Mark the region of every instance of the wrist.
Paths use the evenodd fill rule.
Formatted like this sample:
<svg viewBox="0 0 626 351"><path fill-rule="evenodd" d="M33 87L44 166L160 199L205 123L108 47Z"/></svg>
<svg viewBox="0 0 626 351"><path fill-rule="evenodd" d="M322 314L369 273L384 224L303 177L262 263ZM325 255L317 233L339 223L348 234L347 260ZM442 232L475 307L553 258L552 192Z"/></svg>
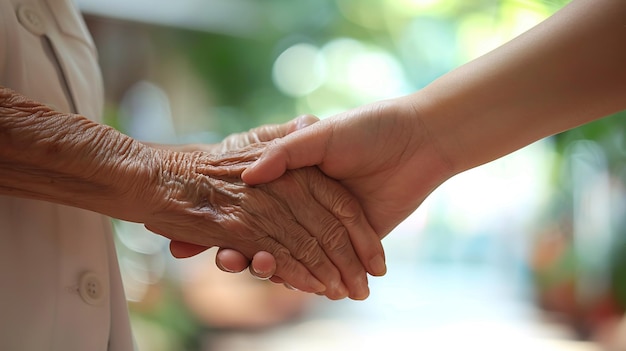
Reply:
<svg viewBox="0 0 626 351"><path fill-rule="evenodd" d="M396 99L398 107L402 110L397 114L409 120L406 124L411 126L412 134L418 136L419 144L412 160L412 168L416 170L417 178L427 177L429 179L419 179L438 186L453 176L463 171L462 165L456 157L454 129L439 125L442 120L439 116L441 112L425 91L421 90L413 94ZM428 168L428 172L423 171Z"/></svg>
<svg viewBox="0 0 626 351"><path fill-rule="evenodd" d="M127 185L132 182L141 183L150 178L152 157L148 148L130 138L107 126L99 124L79 115L61 113L5 88L0 88L0 129L2 133L0 140L0 193L12 196L41 200L77 207L121 218L128 217L128 208L124 206L124 196L131 196L138 191Z"/></svg>

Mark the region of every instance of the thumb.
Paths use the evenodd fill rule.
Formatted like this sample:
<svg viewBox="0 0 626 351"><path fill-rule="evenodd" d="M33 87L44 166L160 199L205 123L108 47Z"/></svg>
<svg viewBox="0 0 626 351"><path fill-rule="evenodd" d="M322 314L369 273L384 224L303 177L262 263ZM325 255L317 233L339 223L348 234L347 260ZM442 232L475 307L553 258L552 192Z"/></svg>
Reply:
<svg viewBox="0 0 626 351"><path fill-rule="evenodd" d="M319 121L319 119L312 115L302 115L282 124L274 124L261 126L250 130L247 134L250 135L254 135L257 141L263 142L273 140L273 139L283 137L293 132L309 126Z"/></svg>
<svg viewBox="0 0 626 351"><path fill-rule="evenodd" d="M269 143L258 160L248 167L241 175L243 181L248 184L253 185L265 183L272 181L280 177L287 169L295 169L308 166L319 165L324 159L329 133L324 132L328 128L323 121L314 124L309 127L297 130L289 134L282 138L275 139Z"/></svg>

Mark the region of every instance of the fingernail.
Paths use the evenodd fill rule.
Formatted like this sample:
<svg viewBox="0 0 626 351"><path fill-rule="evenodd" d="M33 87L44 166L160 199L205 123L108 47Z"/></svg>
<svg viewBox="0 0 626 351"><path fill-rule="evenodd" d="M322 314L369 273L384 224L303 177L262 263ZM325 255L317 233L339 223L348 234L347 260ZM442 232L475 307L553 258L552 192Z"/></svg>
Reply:
<svg viewBox="0 0 626 351"><path fill-rule="evenodd" d="M386 266L385 261L382 255L378 255L376 256L370 260L370 264L371 274L377 276L381 276L385 274L387 269Z"/></svg>

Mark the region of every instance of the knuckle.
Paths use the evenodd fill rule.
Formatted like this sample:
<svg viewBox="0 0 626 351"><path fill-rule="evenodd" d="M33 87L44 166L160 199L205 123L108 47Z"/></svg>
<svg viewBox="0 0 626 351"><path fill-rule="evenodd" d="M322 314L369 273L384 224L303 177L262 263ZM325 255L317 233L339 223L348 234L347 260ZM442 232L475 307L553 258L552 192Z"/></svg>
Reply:
<svg viewBox="0 0 626 351"><path fill-rule="evenodd" d="M276 244L271 252L275 259L277 263L277 264L286 265L290 264L292 257L292 256L288 249L287 249L283 246Z"/></svg>
<svg viewBox="0 0 626 351"><path fill-rule="evenodd" d="M323 261L322 254L322 250L320 249L318 241L313 237L309 237L300 238L297 242L294 251L292 254L296 259L304 264L309 267L316 267L320 265Z"/></svg>
<svg viewBox="0 0 626 351"><path fill-rule="evenodd" d="M321 231L318 240L321 245L326 251L335 252L343 252L350 244L348 234L344 226L333 217L328 217L321 222Z"/></svg>
<svg viewBox="0 0 626 351"><path fill-rule="evenodd" d="M338 195L335 200L332 207L332 211L339 217L342 222L347 223L355 223L359 219L361 212L361 207L359 203L355 198L348 194L344 193Z"/></svg>
<svg viewBox="0 0 626 351"><path fill-rule="evenodd" d="M340 184L329 179L320 172L308 172L309 179L307 180L309 187L322 203L327 205L331 213L343 223L348 224L356 223L360 219L363 212L360 202ZM320 193L318 189L325 189Z"/></svg>

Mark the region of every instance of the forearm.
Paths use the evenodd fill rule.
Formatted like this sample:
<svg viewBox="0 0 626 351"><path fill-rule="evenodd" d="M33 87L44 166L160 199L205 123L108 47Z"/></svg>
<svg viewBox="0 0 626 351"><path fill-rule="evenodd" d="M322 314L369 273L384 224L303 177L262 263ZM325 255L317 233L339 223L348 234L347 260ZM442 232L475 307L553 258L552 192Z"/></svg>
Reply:
<svg viewBox="0 0 626 351"><path fill-rule="evenodd" d="M49 201L95 211L123 219L138 220L138 209L128 210L120 200L130 195L128 189L134 186L129 181L148 181L151 177L150 172L157 168L153 165L148 148L111 128L94 122L78 115L60 113L36 102L30 100L8 89L0 88L0 194Z"/></svg>
<svg viewBox="0 0 626 351"><path fill-rule="evenodd" d="M421 91L406 98L416 110L436 145L457 173L500 157L540 139L583 124L626 108L626 2L621 0L575 0L552 17L533 29L498 49L443 76Z"/></svg>

